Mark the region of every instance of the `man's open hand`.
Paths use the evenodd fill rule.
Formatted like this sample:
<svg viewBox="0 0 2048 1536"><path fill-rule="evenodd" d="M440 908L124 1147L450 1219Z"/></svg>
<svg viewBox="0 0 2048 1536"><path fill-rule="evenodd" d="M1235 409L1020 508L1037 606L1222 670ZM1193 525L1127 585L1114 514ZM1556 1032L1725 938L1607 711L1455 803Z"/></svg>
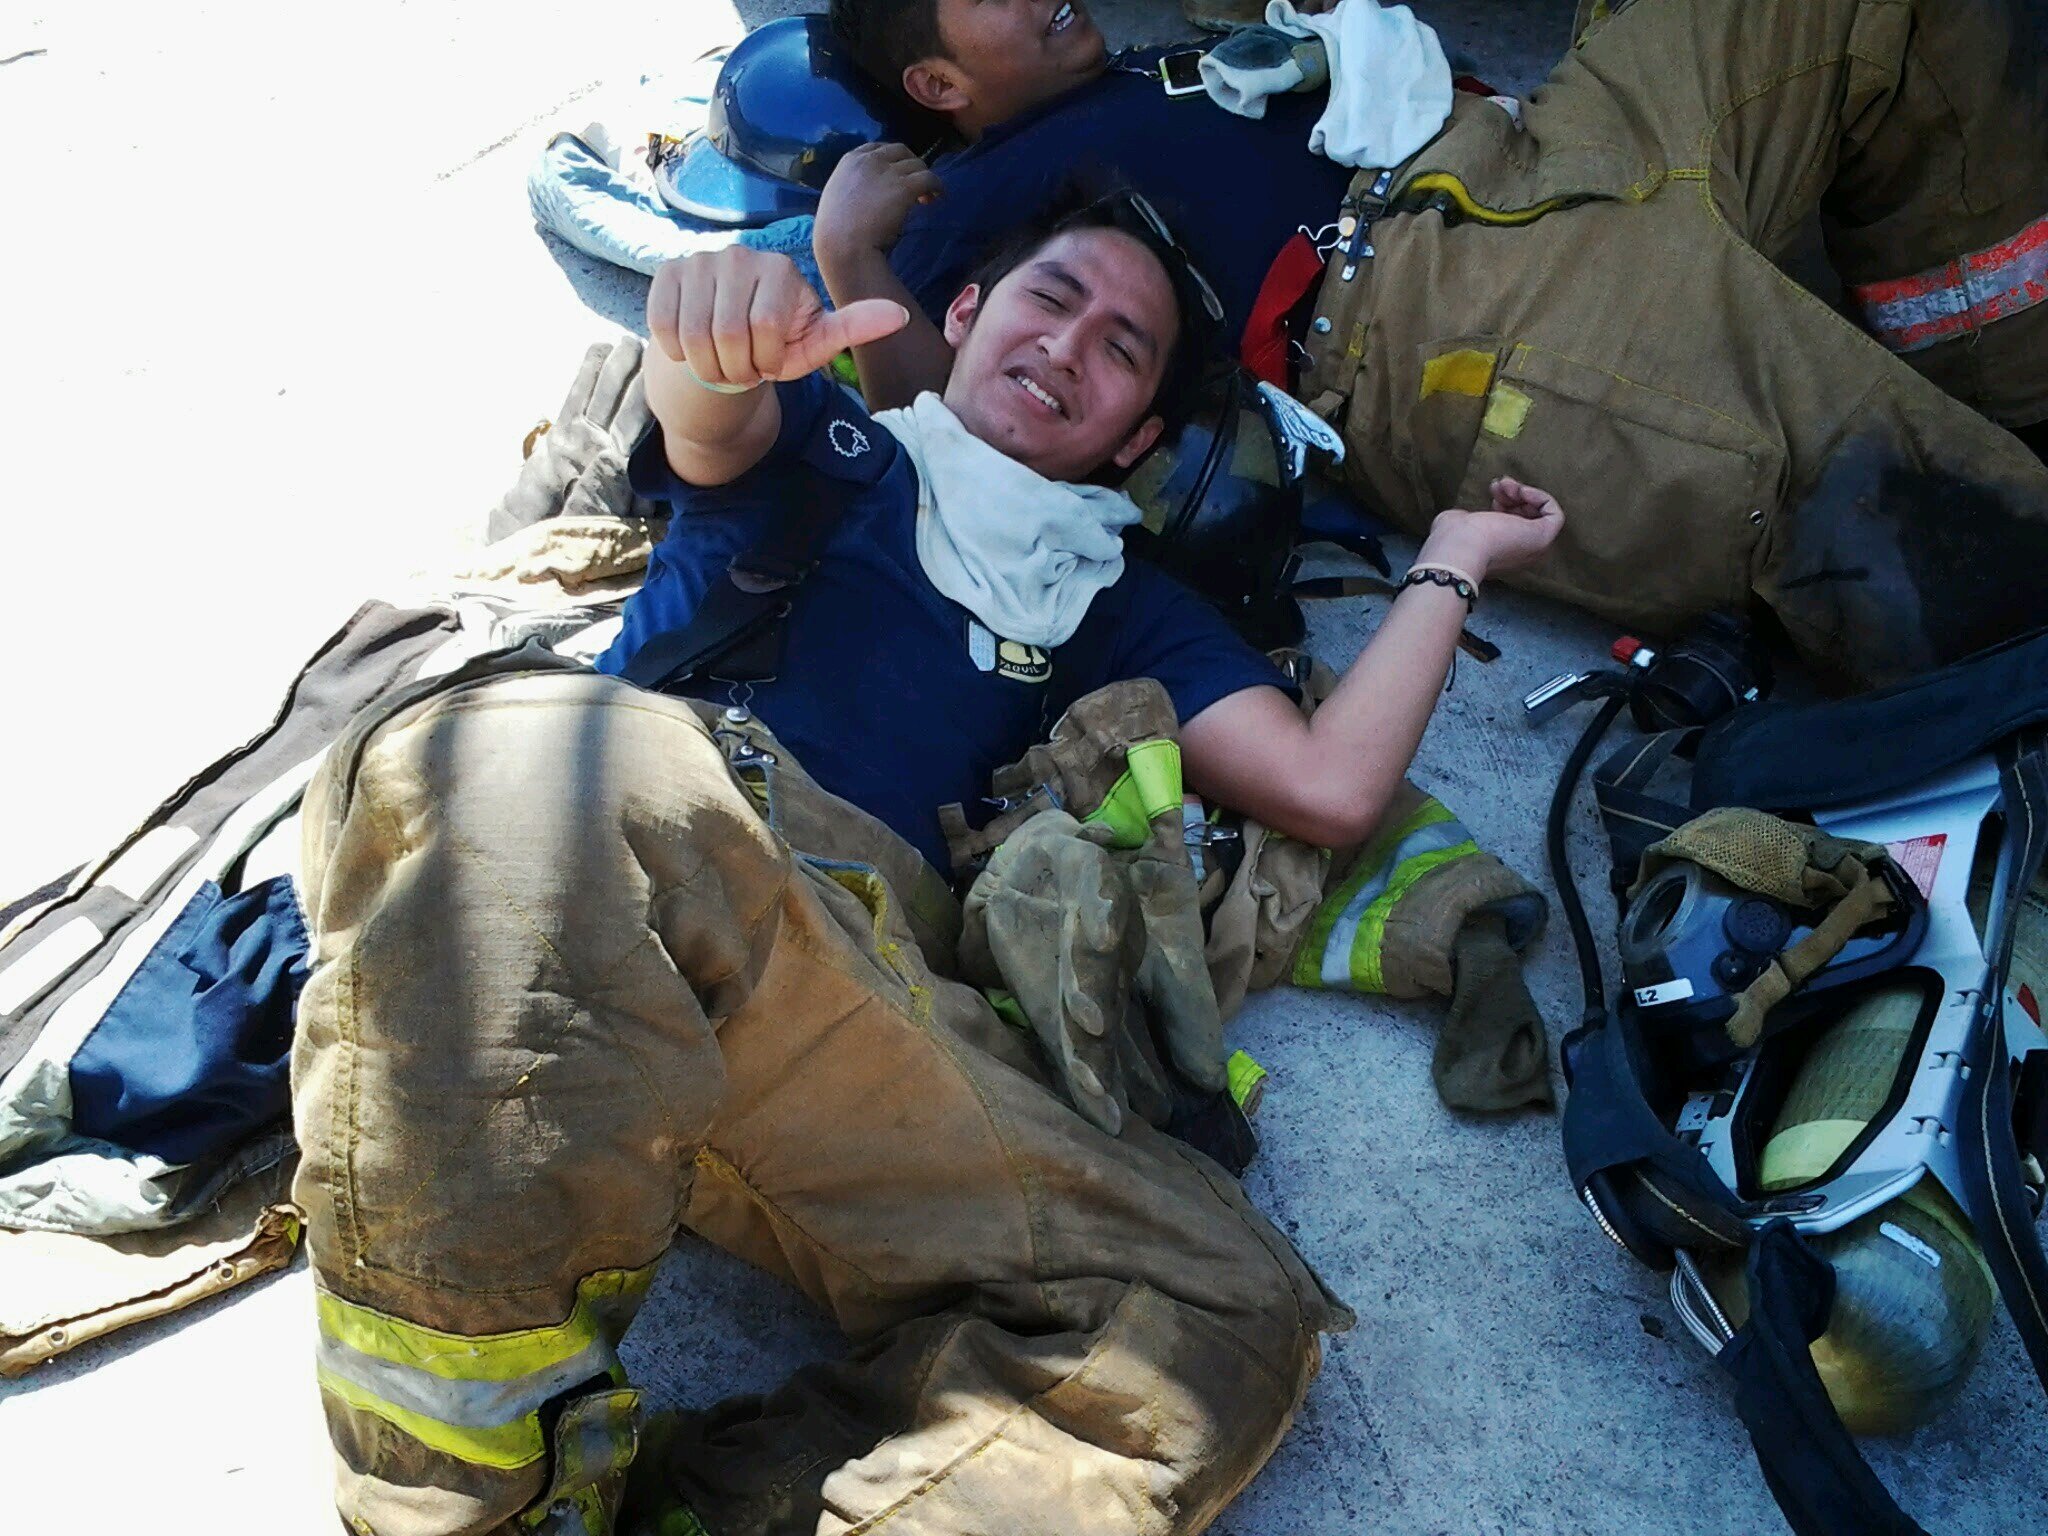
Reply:
<svg viewBox="0 0 2048 1536"><path fill-rule="evenodd" d="M822 263L868 251L886 253L895 246L911 208L942 196L944 186L922 159L900 143L879 142L859 146L840 159L822 192L813 230L813 242Z"/></svg>
<svg viewBox="0 0 2048 1536"><path fill-rule="evenodd" d="M1490 483L1492 507L1485 510L1450 509L1436 515L1417 562L1435 561L1462 569L1475 580L1525 567L1535 562L1553 543L1564 526L1564 515L1553 495L1503 475Z"/></svg>
<svg viewBox="0 0 2048 1536"><path fill-rule="evenodd" d="M705 384L750 387L764 382L798 379L826 365L838 352L888 337L909 322L905 307L889 300L867 299L831 311L822 303L787 256L737 246L664 264L655 274L646 307L650 339L668 357L684 364Z"/></svg>

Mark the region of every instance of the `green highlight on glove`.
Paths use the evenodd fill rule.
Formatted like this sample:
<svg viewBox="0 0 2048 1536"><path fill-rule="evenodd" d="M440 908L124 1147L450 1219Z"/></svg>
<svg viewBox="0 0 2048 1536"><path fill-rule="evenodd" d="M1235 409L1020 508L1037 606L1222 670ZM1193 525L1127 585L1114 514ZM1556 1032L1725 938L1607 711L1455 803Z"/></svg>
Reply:
<svg viewBox="0 0 2048 1536"><path fill-rule="evenodd" d="M1226 1065L1229 1094L1248 1119L1256 1114L1262 1101L1268 1076L1267 1070L1248 1053L1240 1049L1231 1054Z"/></svg>

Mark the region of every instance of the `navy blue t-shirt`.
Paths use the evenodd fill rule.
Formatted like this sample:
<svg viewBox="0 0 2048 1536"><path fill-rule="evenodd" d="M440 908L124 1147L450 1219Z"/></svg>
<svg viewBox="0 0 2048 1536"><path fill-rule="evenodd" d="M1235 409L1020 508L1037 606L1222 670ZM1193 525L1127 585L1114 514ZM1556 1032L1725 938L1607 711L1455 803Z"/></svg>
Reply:
<svg viewBox="0 0 2048 1536"><path fill-rule="evenodd" d="M1313 231L1335 219L1352 171L1307 149L1310 129L1328 104L1323 91L1270 97L1264 118L1253 120L1227 113L1203 93L1168 98L1155 68L1163 49L1119 54L1103 76L996 128L971 147L937 161L932 168L946 187L943 197L912 210L890 263L926 312L937 318L978 265L993 238L1046 208L1072 176L1118 179L1134 187L1155 205L1223 301L1229 338L1239 336L1257 292L1279 251L1304 223Z"/></svg>
<svg viewBox="0 0 2048 1536"><path fill-rule="evenodd" d="M916 475L900 444L858 404L820 374L778 387L783 420L777 441L761 463L728 485L707 488L684 485L667 465L657 427L633 457L632 484L641 495L667 501L674 510L667 535L653 552L644 586L627 604L621 633L596 666L616 675L653 636L684 626L734 556L760 545L781 509L815 494L821 473L849 483L845 507L785 622L783 659L776 679L752 686L751 706L822 786L878 817L944 871L950 866L936 812L945 803L978 804L992 773L1042 739L1073 700L1113 681L1150 676L1163 684L1183 722L1226 695L1259 685L1286 686L1284 674L1237 636L1210 606L1157 569L1131 559L1117 582L1096 596L1076 633L1046 656L991 655L997 636L972 637L972 614L936 591L915 552ZM726 685L703 683L687 690L722 702Z"/></svg>

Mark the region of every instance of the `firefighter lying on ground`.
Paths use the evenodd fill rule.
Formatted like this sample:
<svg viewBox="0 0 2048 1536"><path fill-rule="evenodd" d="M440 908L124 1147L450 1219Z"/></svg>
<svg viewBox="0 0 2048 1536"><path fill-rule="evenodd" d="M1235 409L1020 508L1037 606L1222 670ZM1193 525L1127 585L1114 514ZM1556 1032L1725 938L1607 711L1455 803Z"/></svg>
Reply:
<svg viewBox="0 0 2048 1536"><path fill-rule="evenodd" d="M1175 916L1193 921L1176 782L1121 851L1074 806L1026 822L961 909L930 867L945 856L934 807L973 797L1073 704L1113 738L1172 700L1188 786L1306 840L1356 841L1401 786L1478 583L1539 555L1563 524L1547 494L1503 480L1485 510L1444 511L1378 634L1310 724L1273 669L1199 599L1122 556L1116 532L1136 511L1089 477L1132 463L1163 428L1205 340L1197 275L1134 199L1117 194L1015 244L945 309L945 393L873 418L816 371L845 346L869 347L907 319L887 300L823 310L786 259L735 248L664 268L650 294L647 394L658 423L633 465L639 489L673 504L671 528L600 672L525 657L455 674L353 723L307 795L305 881L316 945L294 1060L294 1106L320 1322L319 1373L349 1528L398 1536L527 1529L752 1532L1093 1533L1201 1530L1272 1453L1345 1310L1223 1172L1115 1098L1116 1053L1149 998L1172 1068L1205 1089L1223 1082L1216 1000ZM679 1226L799 1286L854 1339L849 1359L802 1370L776 1394L663 1419L640 1437L615 1346ZM780 668L757 684L640 688L618 678L722 588L733 556L824 495L839 511L784 621ZM1064 1033L1035 1043L953 975L969 944L1050 966Z"/></svg>
<svg viewBox="0 0 2048 1536"><path fill-rule="evenodd" d="M1292 387L1350 443L1343 474L1369 504L1419 535L1437 506L1464 504L1503 474L1552 487L1575 511L1570 529L1518 582L1649 632L1672 633L1706 612L1759 604L1838 683L1883 682L1951 659L2039 623L2036 585L2011 576L2048 563L2048 471L2004 427L2048 441L2048 75L2005 0L1639 0L1598 13L1540 91L1519 104L1458 92L1439 130L1389 171L1350 171L1305 147L1321 102L1282 94L1255 120L1162 88L1154 50L1108 57L1081 0L834 0L833 19L869 75L950 120L969 146L927 167L899 145L855 151L828 186L814 242L834 297L896 297L921 318L858 356L871 404L897 404L945 373L941 311L990 224L1026 214L1078 167L1112 166L1167 214L1220 294L1232 340L1280 317L1255 300L1296 231L1340 244L1328 263L1295 267ZM1818 222L1853 322L1782 271Z"/></svg>

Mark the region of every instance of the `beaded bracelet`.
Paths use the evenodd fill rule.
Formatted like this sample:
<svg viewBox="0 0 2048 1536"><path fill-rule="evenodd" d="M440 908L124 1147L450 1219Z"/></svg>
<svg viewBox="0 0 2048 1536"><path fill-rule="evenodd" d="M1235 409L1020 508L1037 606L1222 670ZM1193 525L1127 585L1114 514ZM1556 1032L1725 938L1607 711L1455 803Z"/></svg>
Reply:
<svg viewBox="0 0 2048 1536"><path fill-rule="evenodd" d="M1469 613L1476 608L1478 585L1470 576L1457 568L1435 564L1412 566L1399 584L1401 589L1425 583L1448 588L1465 600Z"/></svg>

